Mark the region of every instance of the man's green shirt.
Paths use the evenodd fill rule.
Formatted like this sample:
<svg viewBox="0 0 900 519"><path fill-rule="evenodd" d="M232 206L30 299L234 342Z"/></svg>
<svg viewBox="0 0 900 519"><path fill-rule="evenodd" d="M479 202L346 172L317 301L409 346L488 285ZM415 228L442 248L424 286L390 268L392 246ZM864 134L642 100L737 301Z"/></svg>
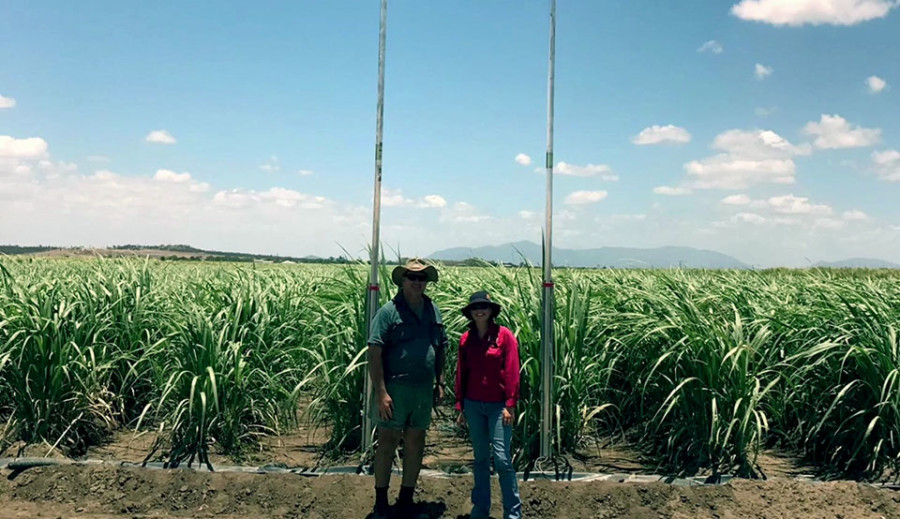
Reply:
<svg viewBox="0 0 900 519"><path fill-rule="evenodd" d="M448 342L439 310L428 297L424 296L424 305L421 318L412 310L403 297L401 292L378 310L373 320L370 336L368 340L368 345L381 347L385 382L401 383L407 385L432 388L435 377L435 359L437 351L446 349Z"/></svg>

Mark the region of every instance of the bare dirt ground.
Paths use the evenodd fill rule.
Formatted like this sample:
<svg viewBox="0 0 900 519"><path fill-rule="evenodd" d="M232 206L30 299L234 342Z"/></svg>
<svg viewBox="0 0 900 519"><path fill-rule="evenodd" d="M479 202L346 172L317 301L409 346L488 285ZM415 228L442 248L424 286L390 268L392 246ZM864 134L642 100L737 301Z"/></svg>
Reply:
<svg viewBox="0 0 900 519"><path fill-rule="evenodd" d="M163 518L174 517L363 519L369 515L372 499L371 478L360 476L332 476L306 477L290 474L202 473L188 470L164 471L103 466L68 466L29 469L17 475L6 472L0 483L0 518ZM846 482L814 484L788 479L761 481L736 480L721 486L683 487L654 483L576 482L529 481L521 485L525 517L560 518L900 518L900 493ZM430 518L467 518L470 478L443 478L424 477L416 496L420 512ZM499 506L495 504L494 517L499 517ZM494 480L494 496L500 493ZM394 480L393 492L400 484Z"/></svg>
<svg viewBox="0 0 900 519"><path fill-rule="evenodd" d="M290 474L207 473L188 470L146 470L106 465L32 468L20 473L0 471L0 519L33 517L106 519L188 517L259 518L367 518L371 509L373 494L371 477L350 475L303 476ZM811 483L790 478L811 471L786 455L768 452L759 459L768 481L734 480L725 485L688 487L654 483L528 481L521 484L525 517L532 518L847 518L900 518L900 493L851 482ZM321 460L318 447L328 438L328 429L303 428L291 435L267 439L258 451L249 454L243 465L277 464L289 467L308 467L355 463L355 459ZM471 477L422 477L416 499L425 518L467 519ZM654 473L654 467L643 465L635 452L623 446L587 446L571 460L576 471L627 474ZM425 462L426 468L445 470L470 464L471 451L467 441L439 419L429 434ZM154 440L153 434L122 432L106 445L89 450L86 458L142 462ZM48 446L13 446L0 456L14 456L19 452L31 456L45 456ZM213 464L235 464L234 460L213 455ZM392 482L392 498L396 498L399 480ZM495 502L493 518L500 518L500 504ZM495 501L499 498L499 489L494 479Z"/></svg>

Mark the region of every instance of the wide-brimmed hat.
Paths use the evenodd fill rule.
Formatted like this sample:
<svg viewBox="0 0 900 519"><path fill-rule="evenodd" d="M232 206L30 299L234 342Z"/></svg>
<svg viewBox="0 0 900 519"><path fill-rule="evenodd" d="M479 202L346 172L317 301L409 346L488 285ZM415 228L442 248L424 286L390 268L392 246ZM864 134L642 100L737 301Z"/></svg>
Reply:
<svg viewBox="0 0 900 519"><path fill-rule="evenodd" d="M479 291L472 294L469 299L469 304L460 310L467 319L472 319L471 314L472 307L481 304L488 304L492 311L491 317L494 318L500 314L501 310L501 305L491 300L490 295L485 291Z"/></svg>
<svg viewBox="0 0 900 519"><path fill-rule="evenodd" d="M395 285L402 287L404 275L408 272L422 272L427 276L426 281L430 282L434 282L438 281L438 274L437 270L434 266L428 265L422 260L418 258L412 258L407 261L405 265L401 265L394 268L392 272L392 280Z"/></svg>

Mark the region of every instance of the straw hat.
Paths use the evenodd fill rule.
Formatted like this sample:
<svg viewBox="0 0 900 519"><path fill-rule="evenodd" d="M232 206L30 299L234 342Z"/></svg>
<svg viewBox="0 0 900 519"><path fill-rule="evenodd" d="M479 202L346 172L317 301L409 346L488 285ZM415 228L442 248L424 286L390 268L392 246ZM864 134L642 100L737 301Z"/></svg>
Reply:
<svg viewBox="0 0 900 519"><path fill-rule="evenodd" d="M438 281L438 274L437 270L434 266L425 264L423 260L419 258L411 258L403 265L395 267L392 273L392 280L395 285L402 287L404 276L407 272L422 272L427 276L426 281L429 282L434 282Z"/></svg>

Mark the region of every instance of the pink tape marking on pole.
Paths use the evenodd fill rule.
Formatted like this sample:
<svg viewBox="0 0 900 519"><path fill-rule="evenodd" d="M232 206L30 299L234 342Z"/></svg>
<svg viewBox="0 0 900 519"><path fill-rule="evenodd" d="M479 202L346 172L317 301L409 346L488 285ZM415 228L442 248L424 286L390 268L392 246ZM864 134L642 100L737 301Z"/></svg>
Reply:
<svg viewBox="0 0 900 519"><path fill-rule="evenodd" d="M370 291L380 291L380 287L377 285L371 285L368 287Z"/></svg>
<svg viewBox="0 0 900 519"><path fill-rule="evenodd" d="M552 288L555 286L553 282L544 282L543 285L544 288L548 287Z"/></svg>

